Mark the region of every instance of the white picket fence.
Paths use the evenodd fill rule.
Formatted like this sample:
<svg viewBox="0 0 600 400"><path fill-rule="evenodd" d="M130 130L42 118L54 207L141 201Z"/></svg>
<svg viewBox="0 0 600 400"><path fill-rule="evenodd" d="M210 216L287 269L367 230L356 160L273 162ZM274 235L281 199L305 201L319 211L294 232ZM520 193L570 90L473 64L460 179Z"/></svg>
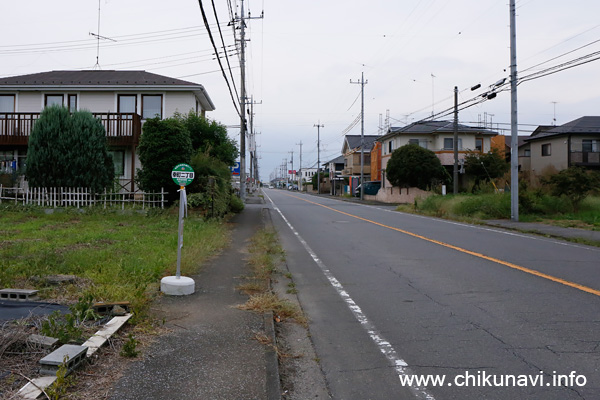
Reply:
<svg viewBox="0 0 600 400"><path fill-rule="evenodd" d="M167 193L162 188L160 193L129 192L109 193L105 190L103 194L93 193L88 189L84 188L8 188L0 185L0 204L5 203L10 203L26 205L32 205L55 208L60 207L73 207L80 208L84 207L101 206L104 208L118 206L123 209L126 205L135 208L163 208L166 202L165 197Z"/></svg>

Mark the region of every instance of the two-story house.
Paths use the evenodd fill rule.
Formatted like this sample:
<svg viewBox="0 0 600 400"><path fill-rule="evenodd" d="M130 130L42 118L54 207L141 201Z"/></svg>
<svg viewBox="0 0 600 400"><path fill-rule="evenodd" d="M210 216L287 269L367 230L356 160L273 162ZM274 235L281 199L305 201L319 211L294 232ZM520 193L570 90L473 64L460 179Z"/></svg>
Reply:
<svg viewBox="0 0 600 400"><path fill-rule="evenodd" d="M364 135L361 139L361 135L346 135L344 141L342 149L342 154L344 157L344 168L342 172L342 177L349 177L351 193L360 182L361 172L361 153L363 158L362 167L362 172L365 181L371 181L371 153L374 143L380 137L376 135Z"/></svg>
<svg viewBox="0 0 600 400"><path fill-rule="evenodd" d="M386 135L382 136L377 140L381 143L381 170L383 187L391 186L385 175L385 171L392 152L398 148L407 144L416 144L434 152L440 160L441 164L447 168L452 175L454 163L454 121L421 121L402 127L391 127ZM498 133L487 129L458 124L458 157L460 163L469 151L486 153L491 151L491 139Z"/></svg>
<svg viewBox="0 0 600 400"><path fill-rule="evenodd" d="M141 168L136 152L144 121L153 117L165 118L173 116L175 112L186 113L194 111L202 115L207 111L213 111L215 107L204 87L199 84L142 71L85 70L83 71L55 71L10 77L0 78L0 169L8 170L24 168L25 164L29 135L43 108L55 104L62 105L72 110L89 110L101 121L105 128L109 146L112 152L116 173L122 186L134 190L134 180L136 168Z"/></svg>
<svg viewBox="0 0 600 400"><path fill-rule="evenodd" d="M579 166L592 169L600 169L600 116L584 116L560 126L554 127L540 127L525 139L525 144L519 147L519 163L522 171L531 171L532 178L541 174L548 168L558 171L574 166Z"/></svg>

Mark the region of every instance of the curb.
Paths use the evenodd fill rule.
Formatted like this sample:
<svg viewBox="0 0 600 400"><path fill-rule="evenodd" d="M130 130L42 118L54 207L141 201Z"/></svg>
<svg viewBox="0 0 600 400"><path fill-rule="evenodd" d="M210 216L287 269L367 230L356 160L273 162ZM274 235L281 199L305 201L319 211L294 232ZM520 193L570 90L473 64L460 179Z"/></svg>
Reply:
<svg viewBox="0 0 600 400"><path fill-rule="evenodd" d="M268 338L271 340L272 346L267 346L265 351L266 369L266 384L267 400L281 400L281 380L279 370L279 363L276 348L276 338L273 312L267 312L263 314L265 332ZM269 208L263 207L261 211L262 220L264 228L274 228ZM269 287L273 286L269 280Z"/></svg>

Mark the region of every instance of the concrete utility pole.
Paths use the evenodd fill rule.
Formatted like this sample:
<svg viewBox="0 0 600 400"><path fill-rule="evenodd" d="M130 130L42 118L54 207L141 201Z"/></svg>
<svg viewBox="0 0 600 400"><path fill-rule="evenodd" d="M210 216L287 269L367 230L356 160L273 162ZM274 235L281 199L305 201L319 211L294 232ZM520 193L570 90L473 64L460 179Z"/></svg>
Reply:
<svg viewBox="0 0 600 400"><path fill-rule="evenodd" d="M318 133L317 149L318 151L317 172L317 191L319 195L320 193L320 128L324 127L324 125L321 125L319 120L319 123L313 126L317 127Z"/></svg>
<svg viewBox="0 0 600 400"><path fill-rule="evenodd" d="M289 177L288 162L287 158L285 158L283 164L284 173L285 173L286 189L287 191L289 184Z"/></svg>
<svg viewBox="0 0 600 400"><path fill-rule="evenodd" d="M294 179L295 175L294 171L294 167L293 156L294 152L293 150L288 152L291 154L291 162L290 160L291 167L292 183L292 187L294 184Z"/></svg>
<svg viewBox="0 0 600 400"><path fill-rule="evenodd" d="M246 101L245 78L245 28L246 26L244 18L244 1L242 0L241 3L241 10L240 47L240 61L241 77L240 84L241 88L240 101L240 109L241 113L240 120L240 197L243 203L245 202L246 196L246 164L245 160L246 154L246 146L245 142L246 136L246 110L245 105Z"/></svg>
<svg viewBox="0 0 600 400"><path fill-rule="evenodd" d="M458 88L459 87L455 86L454 91L454 131L453 144L454 156L453 179L453 193L454 195L458 194Z"/></svg>
<svg viewBox="0 0 600 400"><path fill-rule="evenodd" d="M245 138L246 134L246 90L245 86L246 82L245 73L245 51L246 41L245 37L246 19L258 19L249 17L245 19L244 0L241 0L241 16L239 20L240 24L240 67L241 71L240 86L240 119L240 197L242 201L245 201L246 195L246 162L245 158L246 148ZM263 14L261 16L257 18L263 18Z"/></svg>
<svg viewBox="0 0 600 400"><path fill-rule="evenodd" d="M303 144L301 140L299 144L300 148L299 173L299 190L301 193L303 189L303 185L302 166L302 146Z"/></svg>
<svg viewBox="0 0 600 400"><path fill-rule="evenodd" d="M351 84L361 84L361 143L360 147L361 155L361 172L360 185L361 189L360 194L360 199L363 200L364 194L364 133L364 85L369 82L364 80L364 71L361 75L361 80L356 82L350 81Z"/></svg>
<svg viewBox="0 0 600 400"><path fill-rule="evenodd" d="M510 24L511 64L510 62L511 70L511 219L517 223L519 219L519 206L518 201L519 197L518 178L518 118L517 95L517 66L516 43L516 11L515 0L510 0Z"/></svg>

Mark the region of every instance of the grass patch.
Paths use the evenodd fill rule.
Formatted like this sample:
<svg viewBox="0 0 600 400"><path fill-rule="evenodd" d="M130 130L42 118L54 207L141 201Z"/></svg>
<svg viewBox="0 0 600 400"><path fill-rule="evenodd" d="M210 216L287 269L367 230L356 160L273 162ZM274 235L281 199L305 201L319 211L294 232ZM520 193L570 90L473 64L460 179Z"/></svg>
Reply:
<svg viewBox="0 0 600 400"><path fill-rule="evenodd" d="M520 218L521 222L541 222L566 227L573 227L594 230L600 230L600 197L589 196L581 202L576 211L569 197L558 197L532 191L521 191L519 198ZM397 207L397 211L412 212L438 217L462 220L483 219L509 219L511 215L510 192L501 194L466 194L442 196L438 195L430 196L425 199L416 201L414 205L405 205Z"/></svg>
<svg viewBox="0 0 600 400"><path fill-rule="evenodd" d="M289 319L293 319L300 324L306 324L306 319L302 313L296 305L287 300L281 299L274 293L270 292L265 292L249 296L249 300L238 308L257 312L267 312L272 311L277 319L281 321Z"/></svg>
<svg viewBox="0 0 600 400"><path fill-rule="evenodd" d="M2 210L0 215L0 287L33 288L40 290L41 297L68 304L83 296L89 296L96 301L130 301L135 314L143 314L152 295L158 292L160 278L176 273L178 217L172 210L145 215L134 213L130 215L91 209L84 212L68 211L46 215L42 211ZM184 243L181 266L182 274L194 274L203 261L220 250L228 241L227 227L220 221L206 221L191 215L185 220ZM65 285L52 286L45 283L43 277L56 274L76 275L76 281Z"/></svg>
<svg viewBox="0 0 600 400"><path fill-rule="evenodd" d="M277 321L292 319L301 324L305 325L307 321L299 307L290 301L279 298L277 294L272 292L269 283L271 278L277 271L277 264L283 260L284 253L278 241L277 234L273 229L262 229L253 236L249 248L250 256L248 260L248 264L251 270L251 274L245 278L247 280L236 288L245 292L250 296L248 300L245 304L238 306L239 309L262 313L272 311ZM289 286L291 290L295 290L295 286Z"/></svg>

